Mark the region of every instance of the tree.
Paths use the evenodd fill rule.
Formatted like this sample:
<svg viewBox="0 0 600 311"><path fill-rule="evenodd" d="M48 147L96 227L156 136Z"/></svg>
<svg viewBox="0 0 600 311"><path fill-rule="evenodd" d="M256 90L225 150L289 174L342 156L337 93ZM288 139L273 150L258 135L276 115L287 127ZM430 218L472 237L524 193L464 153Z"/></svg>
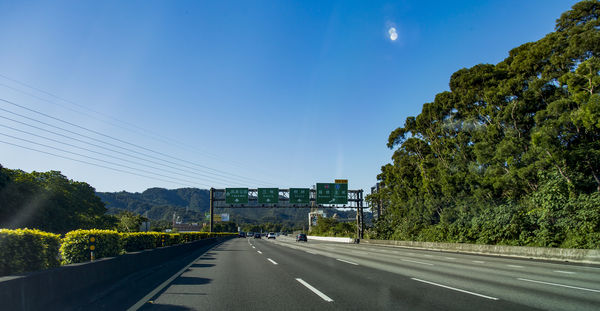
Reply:
<svg viewBox="0 0 600 311"><path fill-rule="evenodd" d="M148 219L142 216L129 211L121 211L116 217L118 221L117 224L117 230L121 232L138 232L142 223L148 221Z"/></svg>
<svg viewBox="0 0 600 311"><path fill-rule="evenodd" d="M497 64L482 64L456 71L450 78L450 91L437 94L433 102L424 104L420 114L406 119L403 126L391 131L387 146L395 150L392 163L383 166L378 178L382 191L366 198L372 202L383 202L388 209L374 226L375 236L387 238L558 246L564 245L590 247L589 239L580 236L597 234L594 217L584 218L586 232L569 229L569 220L594 211L595 193L600 192L600 25L600 0L579 2L557 20L556 31L535 42L527 43L511 50L505 60Z"/></svg>

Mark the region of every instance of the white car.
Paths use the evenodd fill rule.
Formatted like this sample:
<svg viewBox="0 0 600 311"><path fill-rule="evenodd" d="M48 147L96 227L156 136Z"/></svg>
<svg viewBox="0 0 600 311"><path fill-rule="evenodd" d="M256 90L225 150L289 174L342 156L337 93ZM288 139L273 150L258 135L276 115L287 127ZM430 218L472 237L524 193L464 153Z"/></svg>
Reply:
<svg viewBox="0 0 600 311"><path fill-rule="evenodd" d="M267 235L267 239L272 239L270 238L275 239L276 239L276 236L274 232L269 232Z"/></svg>

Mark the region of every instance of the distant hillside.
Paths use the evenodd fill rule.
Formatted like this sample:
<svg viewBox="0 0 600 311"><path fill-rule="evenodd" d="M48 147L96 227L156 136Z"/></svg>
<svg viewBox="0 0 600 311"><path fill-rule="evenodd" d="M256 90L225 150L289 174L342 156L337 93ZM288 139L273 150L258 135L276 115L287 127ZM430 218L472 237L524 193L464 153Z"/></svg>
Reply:
<svg viewBox="0 0 600 311"><path fill-rule="evenodd" d="M147 217L153 220L172 220L174 212L184 222L203 222L205 218L205 213L209 212L209 190L193 188L183 188L170 190L161 188L150 188L141 193L119 192L100 192L96 193L105 204L111 214L116 214L121 210L127 210ZM232 221L241 224L257 224L266 222L287 224L292 227L300 227L307 225L309 209L301 208L240 208L236 209L230 208L217 208L214 213L229 213ZM352 209L348 211L336 210L327 210L327 214L331 216L336 212L341 219L355 217L355 213ZM370 220L370 213L365 213L365 219Z"/></svg>
<svg viewBox="0 0 600 311"><path fill-rule="evenodd" d="M172 190L161 188L150 188L141 193L119 192L98 192L96 193L106 205L109 209L113 208L126 210L141 214L143 214L147 211L156 206L169 206L182 208L197 212L209 212L209 190L193 188L181 188Z"/></svg>

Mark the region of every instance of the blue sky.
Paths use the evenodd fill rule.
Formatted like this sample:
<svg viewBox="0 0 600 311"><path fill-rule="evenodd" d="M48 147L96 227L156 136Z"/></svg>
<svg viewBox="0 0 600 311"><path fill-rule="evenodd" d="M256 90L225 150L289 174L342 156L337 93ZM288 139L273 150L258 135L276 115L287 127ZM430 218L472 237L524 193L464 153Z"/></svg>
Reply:
<svg viewBox="0 0 600 311"><path fill-rule="evenodd" d="M0 1L0 135L0 164L8 168L40 171L59 170L71 179L88 182L99 191L142 191L150 187L210 187L245 186L304 187L341 178L349 179L349 188L370 190L382 165L389 163L393 151L386 148L387 136L407 118L419 114L422 104L433 100L437 93L447 90L450 76L456 70L482 63L497 63L505 58L513 47L539 39L554 29L554 21L577 1L545 0L541 1L105 1ZM390 40L389 28L396 28L397 40Z"/></svg>

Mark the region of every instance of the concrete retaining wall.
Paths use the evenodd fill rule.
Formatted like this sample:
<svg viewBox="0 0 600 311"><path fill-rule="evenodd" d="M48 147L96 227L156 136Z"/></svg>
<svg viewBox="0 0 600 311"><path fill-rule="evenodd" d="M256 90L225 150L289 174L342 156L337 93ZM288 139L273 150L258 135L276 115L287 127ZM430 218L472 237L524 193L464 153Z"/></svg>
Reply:
<svg viewBox="0 0 600 311"><path fill-rule="evenodd" d="M179 245L135 252L109 258L103 258L93 262L74 264L59 267L54 269L36 272L20 276L10 276L0 277L0 310L62 310L70 307L70 302L76 300L78 296L89 295L87 291L95 285L114 282L133 273L157 266L162 263L187 254L201 247L217 243L230 237L220 237L201 240Z"/></svg>
<svg viewBox="0 0 600 311"><path fill-rule="evenodd" d="M571 249L557 248L535 247L492 245L453 243L420 242L412 241L377 240L361 239L360 243L368 244L383 245L402 247L443 251L450 252L457 252L483 254L501 256L528 258L548 260L600 264L600 250L596 249Z"/></svg>
<svg viewBox="0 0 600 311"><path fill-rule="evenodd" d="M310 240L317 240L333 242L344 243L353 243L353 239L352 238L340 237L329 237L311 236L307 236L307 239Z"/></svg>

